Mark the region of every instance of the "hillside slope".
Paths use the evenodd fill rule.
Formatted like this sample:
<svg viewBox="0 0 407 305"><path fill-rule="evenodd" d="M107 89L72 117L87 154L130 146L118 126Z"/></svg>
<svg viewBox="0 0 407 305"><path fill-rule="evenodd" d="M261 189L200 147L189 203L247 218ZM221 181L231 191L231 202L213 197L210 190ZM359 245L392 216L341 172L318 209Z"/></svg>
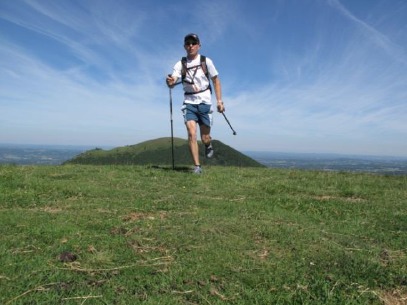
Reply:
<svg viewBox="0 0 407 305"><path fill-rule="evenodd" d="M70 160L67 161L63 164L82 164L105 165L113 164L116 165L167 165L172 164L171 137L166 137L147 141L137 144L123 147L119 147L109 150L104 150L98 148L84 152ZM215 151L214 157L210 159L204 158L204 147L200 142L200 156L202 164L209 165L234 166L245 167L265 167L263 165L227 145L217 140L212 141ZM191 164L191 159L187 140L179 138L174 138L174 156L175 164L180 165L186 165Z"/></svg>

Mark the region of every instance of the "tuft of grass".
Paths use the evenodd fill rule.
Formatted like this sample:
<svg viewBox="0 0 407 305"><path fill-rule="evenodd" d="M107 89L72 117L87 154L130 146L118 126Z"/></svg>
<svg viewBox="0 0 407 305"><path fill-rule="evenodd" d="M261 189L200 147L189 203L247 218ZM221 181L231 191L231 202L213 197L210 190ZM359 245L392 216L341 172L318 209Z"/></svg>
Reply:
<svg viewBox="0 0 407 305"><path fill-rule="evenodd" d="M6 166L0 166L0 287L0 304L183 304L405 304L407 297L407 177L364 174L258 168L206 167L203 175L197 176L187 172L139 166L92 166L76 165L54 166Z"/></svg>

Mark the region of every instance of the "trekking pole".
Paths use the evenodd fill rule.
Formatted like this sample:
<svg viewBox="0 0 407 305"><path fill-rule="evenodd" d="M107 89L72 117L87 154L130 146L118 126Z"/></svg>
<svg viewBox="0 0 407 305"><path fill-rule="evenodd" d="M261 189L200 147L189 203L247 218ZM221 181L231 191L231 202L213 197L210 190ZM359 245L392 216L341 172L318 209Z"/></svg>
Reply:
<svg viewBox="0 0 407 305"><path fill-rule="evenodd" d="M172 89L173 88L169 87L170 105L170 113L171 131L171 141L172 159L172 167L173 171L175 169L174 156L174 147L173 130L173 119L172 102Z"/></svg>
<svg viewBox="0 0 407 305"><path fill-rule="evenodd" d="M233 135L236 135L236 132L231 125L224 112L222 112L222 114L224 117L226 121L230 127L233 132Z"/></svg>
<svg viewBox="0 0 407 305"><path fill-rule="evenodd" d="M172 87L173 89L176 85L181 84L181 82L177 82L171 86L167 86L169 87L170 105L170 113L171 131L171 142L172 160L172 169L175 170L174 153L174 147L173 128L173 123L172 98ZM171 77L171 74L169 74L167 75Z"/></svg>

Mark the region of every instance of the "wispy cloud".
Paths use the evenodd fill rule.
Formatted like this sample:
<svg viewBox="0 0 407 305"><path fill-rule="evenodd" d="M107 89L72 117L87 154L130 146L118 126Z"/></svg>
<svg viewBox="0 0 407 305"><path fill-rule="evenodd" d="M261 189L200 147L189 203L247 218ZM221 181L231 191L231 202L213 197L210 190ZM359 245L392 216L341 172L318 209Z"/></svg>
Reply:
<svg viewBox="0 0 407 305"><path fill-rule="evenodd" d="M249 4L243 1L200 1L184 6L162 1L159 6L149 1L134 2L130 1L28 1L4 1L0 3L0 20L5 26L0 29L0 72L0 131L0 141L41 142L61 144L94 144L125 145L156 137L169 135L169 90L164 84L164 77L184 53L182 46L183 35L191 31L198 31L203 41L203 54L216 59L222 82L227 115L238 134L234 138L222 116L215 113L213 136L241 150L256 150L315 151L381 153L393 150L401 154L407 150L403 140L407 134L407 99L406 45L388 34L400 26L399 22L393 22L390 15L380 14L381 23L374 22L377 18L364 19L338 0L302 2L277 0L266 2L260 1ZM186 136L179 108L182 102L182 90L178 88L173 91L175 135ZM36 44L27 43L26 37L36 40ZM386 21L386 28L379 26Z"/></svg>
<svg viewBox="0 0 407 305"><path fill-rule="evenodd" d="M359 30L363 32L374 44L381 48L390 56L395 60L407 66L407 55L405 51L402 47L391 41L391 39L377 29L372 25L358 18L353 14L338 0L328 0L328 4L338 11L344 16L350 20L358 26Z"/></svg>

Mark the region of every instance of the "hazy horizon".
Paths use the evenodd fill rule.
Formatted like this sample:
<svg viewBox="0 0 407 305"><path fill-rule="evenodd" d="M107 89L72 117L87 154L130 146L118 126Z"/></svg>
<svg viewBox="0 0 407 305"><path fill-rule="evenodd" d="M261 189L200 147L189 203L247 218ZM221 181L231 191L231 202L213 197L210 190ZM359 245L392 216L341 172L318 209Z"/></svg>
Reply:
<svg viewBox="0 0 407 305"><path fill-rule="evenodd" d="M246 150L239 150L231 146L233 148L241 152L246 154L250 153L257 154L286 154L295 156L296 155L310 156L314 155L325 156L335 156L358 157L365 157L394 158L407 159L407 155L386 155L364 154L339 153L329 152L296 152L292 151L252 150L254 149ZM33 148L49 148L66 149L70 148L75 150L79 150L84 149L89 150L99 148L106 150L114 149L114 148L132 145L136 145L145 141L140 142L121 146L95 145L85 145L63 144L46 144L14 143L0 143L0 147ZM180 137L176 138L184 139ZM186 138L183 140L187 140Z"/></svg>

